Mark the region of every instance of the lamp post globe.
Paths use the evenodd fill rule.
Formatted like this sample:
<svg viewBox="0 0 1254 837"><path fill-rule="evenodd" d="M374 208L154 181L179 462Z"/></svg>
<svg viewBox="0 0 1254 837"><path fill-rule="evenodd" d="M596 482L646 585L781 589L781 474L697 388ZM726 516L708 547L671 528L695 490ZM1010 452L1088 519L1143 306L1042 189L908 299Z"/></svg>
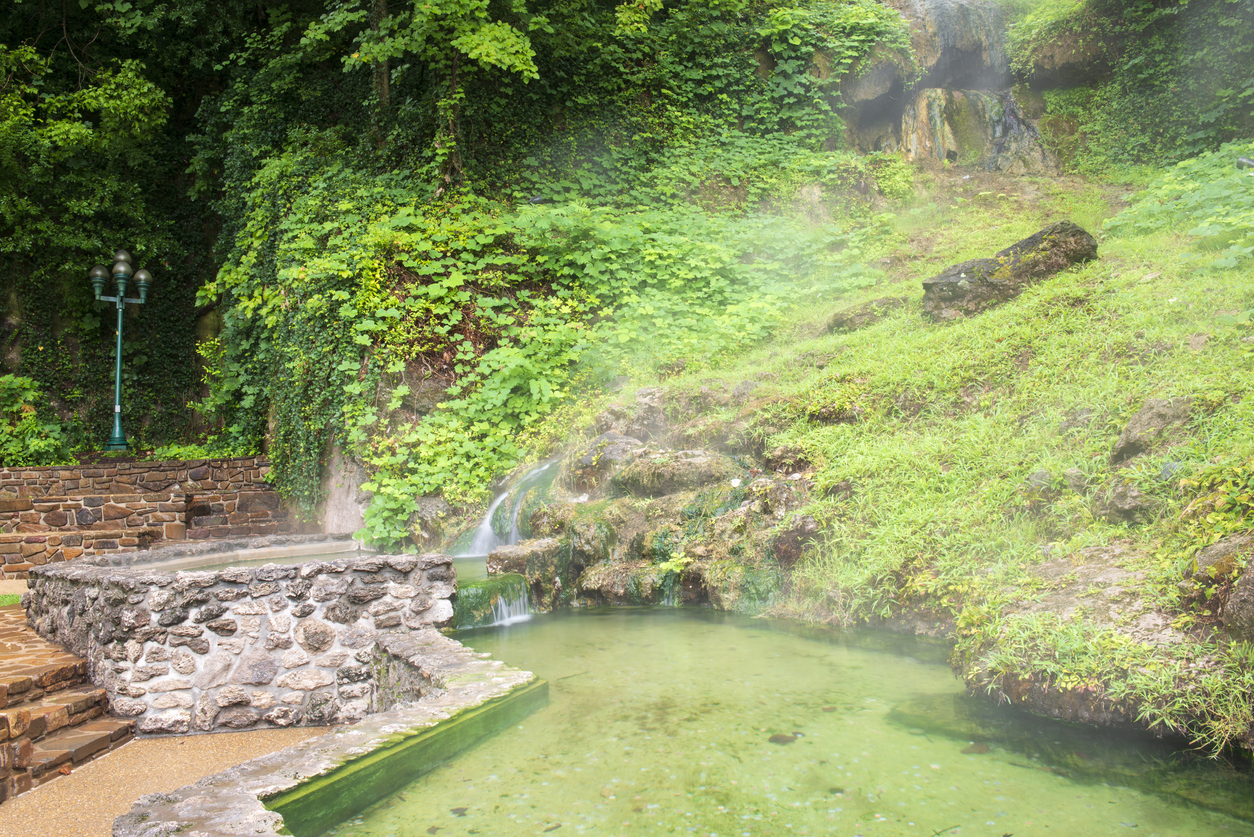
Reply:
<svg viewBox="0 0 1254 837"><path fill-rule="evenodd" d="M114 254L111 269L99 264L89 271L88 276L97 301L112 302L116 304L115 390L112 431L104 447L108 450L125 450L129 447L121 422L121 387L123 323L125 304L145 304L152 282L152 275L147 271L142 269L135 271L132 266L132 257L127 251L119 249ZM127 287L132 279L139 290L139 299L126 298ZM115 289L116 296L102 295L111 276Z"/></svg>

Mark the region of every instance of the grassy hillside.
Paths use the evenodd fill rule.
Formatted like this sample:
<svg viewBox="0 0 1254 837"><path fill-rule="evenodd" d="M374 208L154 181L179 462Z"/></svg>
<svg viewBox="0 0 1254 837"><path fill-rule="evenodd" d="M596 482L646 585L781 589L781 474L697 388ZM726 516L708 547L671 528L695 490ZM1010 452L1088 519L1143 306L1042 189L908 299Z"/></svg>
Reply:
<svg viewBox="0 0 1254 837"><path fill-rule="evenodd" d="M710 437L736 422L749 423L767 457L812 483L808 513L821 527L769 612L843 626L875 621L958 640L954 661L973 687L1070 720L1132 720L1218 746L1250 735L1254 653L1249 643L1221 631L1219 615L1244 558L1201 583L1185 584L1200 549L1248 526L1250 469L1254 455L1250 310L1254 305L1254 270L1230 247L1235 232L1217 233L1181 204L1200 191L1232 191L1204 209L1211 217L1246 212L1254 180L1232 167L1240 145L1156 179L1127 215L1131 186L1085 180L1011 179L983 173L942 170L920 173L916 196L887 221L867 258L885 272L875 286L825 297L801 293L787 325L770 343L710 368L632 381L665 387L676 420L702 426ZM990 254L1063 217L1099 235L1099 259L1045 280L1009 303L953 324L934 324L920 311L921 281L953 263ZM1150 399L1192 398L1187 419L1140 455L1112 464L1111 450L1128 422ZM830 333L827 320L850 304L901 295L909 302L861 331ZM698 392L752 387L748 403L694 413ZM1160 216L1153 233L1132 222L1148 213ZM1089 708L1079 713L1063 706L1068 695Z"/></svg>

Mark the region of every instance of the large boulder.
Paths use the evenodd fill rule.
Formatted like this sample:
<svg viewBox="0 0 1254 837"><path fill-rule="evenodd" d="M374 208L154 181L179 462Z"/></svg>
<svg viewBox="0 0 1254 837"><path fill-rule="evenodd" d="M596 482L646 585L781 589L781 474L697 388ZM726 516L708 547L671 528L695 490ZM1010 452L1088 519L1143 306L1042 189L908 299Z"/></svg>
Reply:
<svg viewBox="0 0 1254 837"><path fill-rule="evenodd" d="M924 292L923 304L925 312L938 321L948 321L967 315L976 314L1018 295L1027 287L1070 266L1096 258L1097 243L1094 237L1070 221L1061 221L1049 226L988 258L970 260L950 267L941 273L923 282Z"/></svg>
<svg viewBox="0 0 1254 837"><path fill-rule="evenodd" d="M1247 568L1236 581L1222 612L1222 621L1228 630L1245 640L1254 640L1254 570Z"/></svg>

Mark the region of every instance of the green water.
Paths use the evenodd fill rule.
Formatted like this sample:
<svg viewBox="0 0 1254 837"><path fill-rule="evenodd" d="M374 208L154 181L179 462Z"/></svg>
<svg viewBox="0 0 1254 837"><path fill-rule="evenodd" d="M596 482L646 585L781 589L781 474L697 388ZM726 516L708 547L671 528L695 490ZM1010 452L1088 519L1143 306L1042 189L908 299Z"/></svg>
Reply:
<svg viewBox="0 0 1254 837"><path fill-rule="evenodd" d="M904 641L867 635L840 637L698 609L606 609L538 617L509 628L460 632L461 642L551 681L550 706L329 832L340 837L567 834L828 835L1015 835L1123 835L1130 837L1254 834L1254 786L1247 771L1200 761L1139 737L1106 735L1032 719L968 699L937 654Z"/></svg>

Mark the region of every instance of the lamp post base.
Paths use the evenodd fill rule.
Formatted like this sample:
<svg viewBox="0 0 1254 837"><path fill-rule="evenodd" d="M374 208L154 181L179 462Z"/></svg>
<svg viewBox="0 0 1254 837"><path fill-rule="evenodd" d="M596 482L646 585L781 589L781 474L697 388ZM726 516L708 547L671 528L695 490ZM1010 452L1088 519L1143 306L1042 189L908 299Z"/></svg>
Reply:
<svg viewBox="0 0 1254 837"><path fill-rule="evenodd" d="M121 425L120 416L120 411L115 405L114 424L111 434L107 442L104 446L104 450L112 451L121 450L127 450L129 446L127 439Z"/></svg>

